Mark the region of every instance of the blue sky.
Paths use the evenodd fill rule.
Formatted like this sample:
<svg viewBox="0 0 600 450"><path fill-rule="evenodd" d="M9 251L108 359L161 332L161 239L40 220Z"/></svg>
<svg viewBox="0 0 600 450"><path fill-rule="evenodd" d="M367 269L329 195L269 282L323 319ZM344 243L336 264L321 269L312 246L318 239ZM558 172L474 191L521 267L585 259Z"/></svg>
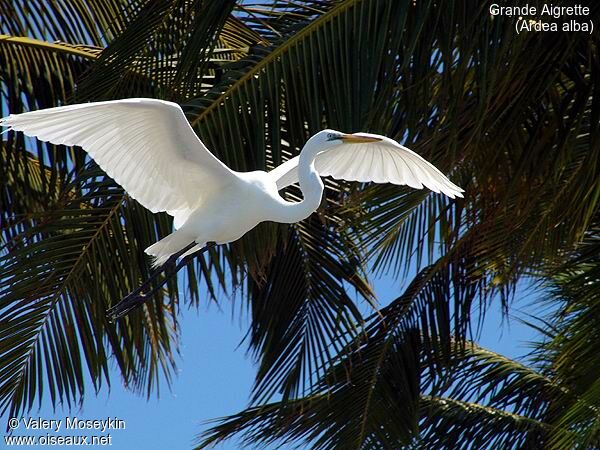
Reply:
<svg viewBox="0 0 600 450"><path fill-rule="evenodd" d="M181 312L181 355L178 362L179 372L170 391L163 389L160 398L147 399L127 391L120 385L117 373L110 393L105 389L96 397L91 394L87 396L81 410L68 412L60 409L55 412L47 405L39 411L35 410L25 417L40 417L46 419L63 419L67 416L76 416L83 419L102 419L110 416L125 420L127 429L123 430L112 430L112 446L85 448L109 448L113 450L137 449L154 450L191 448L195 437L207 427L205 421L237 412L246 406L254 375L252 360L246 353L246 345L240 345L247 328L247 322L239 317L239 308L232 314L231 303L224 297L221 302L221 310L214 304L199 310L183 308ZM489 309L479 341L481 345L511 357L520 357L529 351L527 343L535 337L535 332L516 320L503 321L499 302ZM537 307L531 304L536 296L527 289L521 289L511 310L517 316L534 311ZM377 293L384 304L395 298L402 288L399 284L383 279L375 283ZM241 448L240 442L230 441L215 448L222 450L237 450ZM40 432L24 431L22 426L13 435L45 435L47 431ZM51 434L64 436L77 433L63 431ZM7 418L3 418L1 429L4 433ZM4 447L4 439L0 439L0 448ZM23 446L18 448L43 448ZM97 434L89 431L81 434Z"/></svg>

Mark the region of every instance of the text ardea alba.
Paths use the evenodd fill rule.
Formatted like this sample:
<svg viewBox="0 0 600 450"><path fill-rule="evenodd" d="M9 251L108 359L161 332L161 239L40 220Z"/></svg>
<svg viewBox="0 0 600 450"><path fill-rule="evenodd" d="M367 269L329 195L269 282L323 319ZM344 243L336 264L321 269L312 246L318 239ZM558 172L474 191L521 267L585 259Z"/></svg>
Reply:
<svg viewBox="0 0 600 450"><path fill-rule="evenodd" d="M219 244L235 241L262 221L292 223L303 220L316 210L321 201L323 190L322 176L331 176L338 179L405 185L418 189L425 187L453 198L462 196L463 190L451 182L434 166L415 153L387 137L366 133L346 134L332 130L321 131L309 139L298 156L287 161L271 171L236 172L230 169L212 154L196 135L177 104L160 100L141 98L71 105L12 115L0 119L0 125L55 144L76 145L86 150L105 172L124 188L131 197L153 212L165 211L174 217L176 231L147 248L145 252L154 257L154 265L159 266L179 256L186 257L213 242ZM287 202L277 192L298 181L304 197L301 202Z"/></svg>

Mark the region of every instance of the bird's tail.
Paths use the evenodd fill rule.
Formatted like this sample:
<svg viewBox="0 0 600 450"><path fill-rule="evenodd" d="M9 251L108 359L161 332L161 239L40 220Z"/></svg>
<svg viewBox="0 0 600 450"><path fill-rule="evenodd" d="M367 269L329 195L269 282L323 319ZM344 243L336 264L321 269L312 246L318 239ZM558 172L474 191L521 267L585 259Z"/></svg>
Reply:
<svg viewBox="0 0 600 450"><path fill-rule="evenodd" d="M168 261L170 257L181 250L192 242L194 238L187 234L176 231L145 249L145 253L152 256L154 259L152 265L154 267L159 267Z"/></svg>

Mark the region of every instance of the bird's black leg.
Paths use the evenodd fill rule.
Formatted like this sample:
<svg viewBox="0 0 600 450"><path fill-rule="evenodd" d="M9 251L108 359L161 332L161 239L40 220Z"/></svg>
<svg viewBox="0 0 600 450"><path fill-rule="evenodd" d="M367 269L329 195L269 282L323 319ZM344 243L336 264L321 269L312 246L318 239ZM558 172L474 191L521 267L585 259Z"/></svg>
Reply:
<svg viewBox="0 0 600 450"><path fill-rule="evenodd" d="M107 315L111 323L124 316L134 309L140 306L149 299L168 282L171 277L198 255L205 252L216 245L215 243L209 243L199 251L185 257L177 264L178 258L197 244L194 241L183 249L170 257L168 261L153 271L150 275L148 279L114 306L107 310ZM163 271L165 273L163 279L149 291L145 292Z"/></svg>

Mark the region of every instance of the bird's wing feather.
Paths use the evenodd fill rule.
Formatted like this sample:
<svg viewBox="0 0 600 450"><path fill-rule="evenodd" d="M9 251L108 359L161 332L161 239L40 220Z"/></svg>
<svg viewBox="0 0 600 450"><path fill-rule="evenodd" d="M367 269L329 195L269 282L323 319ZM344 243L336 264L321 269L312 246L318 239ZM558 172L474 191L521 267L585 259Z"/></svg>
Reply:
<svg viewBox="0 0 600 450"><path fill-rule="evenodd" d="M315 159L315 168L321 176L329 176L350 181L385 183L409 186L418 189L426 187L437 193L443 193L451 198L462 197L463 190L452 182L433 165L414 152L391 139L383 136L366 133L356 133L355 136L375 137L381 140L376 142L355 144L345 143L332 147L317 155ZM298 170L299 156L287 161L270 172L279 189L298 182Z"/></svg>
<svg viewBox="0 0 600 450"><path fill-rule="evenodd" d="M268 173L276 182L278 190L280 190L290 185L298 182L298 174L297 167L299 163L299 155L286 161L275 168Z"/></svg>
<svg viewBox="0 0 600 450"><path fill-rule="evenodd" d="M178 213L187 213L203 198L235 177L235 173L210 153L194 132L178 104L154 99L127 99L121 100L71 105L12 115L0 119L0 125L57 144L82 146L102 169L126 190L129 195L153 212L166 211L177 217Z"/></svg>

